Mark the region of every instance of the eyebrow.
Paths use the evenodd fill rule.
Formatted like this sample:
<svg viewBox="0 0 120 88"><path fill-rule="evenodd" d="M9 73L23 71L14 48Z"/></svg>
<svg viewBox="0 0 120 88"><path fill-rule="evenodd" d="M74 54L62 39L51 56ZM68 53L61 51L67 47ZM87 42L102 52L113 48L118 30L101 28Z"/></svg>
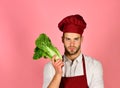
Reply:
<svg viewBox="0 0 120 88"><path fill-rule="evenodd" d="M77 38L73 38L75 39L79 39L81 37L75 37Z"/></svg>
<svg viewBox="0 0 120 88"><path fill-rule="evenodd" d="M81 37L74 37L76 38L72 38L75 39L79 39ZM69 37L65 37L63 38L72 39Z"/></svg>

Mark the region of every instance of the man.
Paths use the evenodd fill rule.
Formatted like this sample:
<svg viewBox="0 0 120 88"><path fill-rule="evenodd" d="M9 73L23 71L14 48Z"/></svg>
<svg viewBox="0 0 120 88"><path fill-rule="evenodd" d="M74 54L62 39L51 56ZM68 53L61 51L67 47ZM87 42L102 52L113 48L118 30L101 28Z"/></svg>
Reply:
<svg viewBox="0 0 120 88"><path fill-rule="evenodd" d="M103 79L103 73L102 66L100 62L90 57L83 54L82 55L81 49L81 45L83 38L82 33L83 35L83 32L86 27L86 23L83 18L83 17L77 14L75 15L71 15L64 18L58 25L59 29L63 32L62 41L64 45L65 51L64 55L63 56L63 60L57 60L56 62L55 57L57 56L53 56L52 61L49 63L45 65L44 72L44 79L43 88L104 88Z"/></svg>

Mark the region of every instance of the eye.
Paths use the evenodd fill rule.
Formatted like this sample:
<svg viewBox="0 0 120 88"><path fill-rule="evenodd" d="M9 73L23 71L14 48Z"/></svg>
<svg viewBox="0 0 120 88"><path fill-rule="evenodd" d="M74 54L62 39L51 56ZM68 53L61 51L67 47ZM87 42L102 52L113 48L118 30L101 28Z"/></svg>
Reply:
<svg viewBox="0 0 120 88"><path fill-rule="evenodd" d="M79 40L79 38L75 38L74 40Z"/></svg>
<svg viewBox="0 0 120 88"><path fill-rule="evenodd" d="M69 38L65 38L67 41L71 39Z"/></svg>

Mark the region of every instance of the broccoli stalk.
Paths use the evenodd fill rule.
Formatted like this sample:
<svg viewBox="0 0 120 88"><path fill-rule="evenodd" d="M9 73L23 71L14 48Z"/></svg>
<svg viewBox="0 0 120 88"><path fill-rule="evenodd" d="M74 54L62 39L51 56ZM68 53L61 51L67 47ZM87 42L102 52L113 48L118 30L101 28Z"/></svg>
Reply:
<svg viewBox="0 0 120 88"><path fill-rule="evenodd" d="M35 50L34 48L34 52L33 59L35 60L39 59L43 57L46 58L50 58L51 60L53 56L56 55L56 59L62 59L62 57L58 49L55 47L54 46L51 42L50 38L45 34L43 33L41 34L40 34L38 38L37 38L35 42L36 46Z"/></svg>

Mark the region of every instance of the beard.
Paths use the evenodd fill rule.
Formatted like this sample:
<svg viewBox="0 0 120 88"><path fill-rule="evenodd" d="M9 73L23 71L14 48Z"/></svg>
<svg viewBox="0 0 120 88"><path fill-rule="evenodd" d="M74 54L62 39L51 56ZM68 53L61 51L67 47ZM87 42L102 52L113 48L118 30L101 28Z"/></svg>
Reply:
<svg viewBox="0 0 120 88"><path fill-rule="evenodd" d="M65 54L68 55L73 55L77 54L80 49L80 46L77 47L73 46L72 47L70 46L68 47L64 46L65 48Z"/></svg>

